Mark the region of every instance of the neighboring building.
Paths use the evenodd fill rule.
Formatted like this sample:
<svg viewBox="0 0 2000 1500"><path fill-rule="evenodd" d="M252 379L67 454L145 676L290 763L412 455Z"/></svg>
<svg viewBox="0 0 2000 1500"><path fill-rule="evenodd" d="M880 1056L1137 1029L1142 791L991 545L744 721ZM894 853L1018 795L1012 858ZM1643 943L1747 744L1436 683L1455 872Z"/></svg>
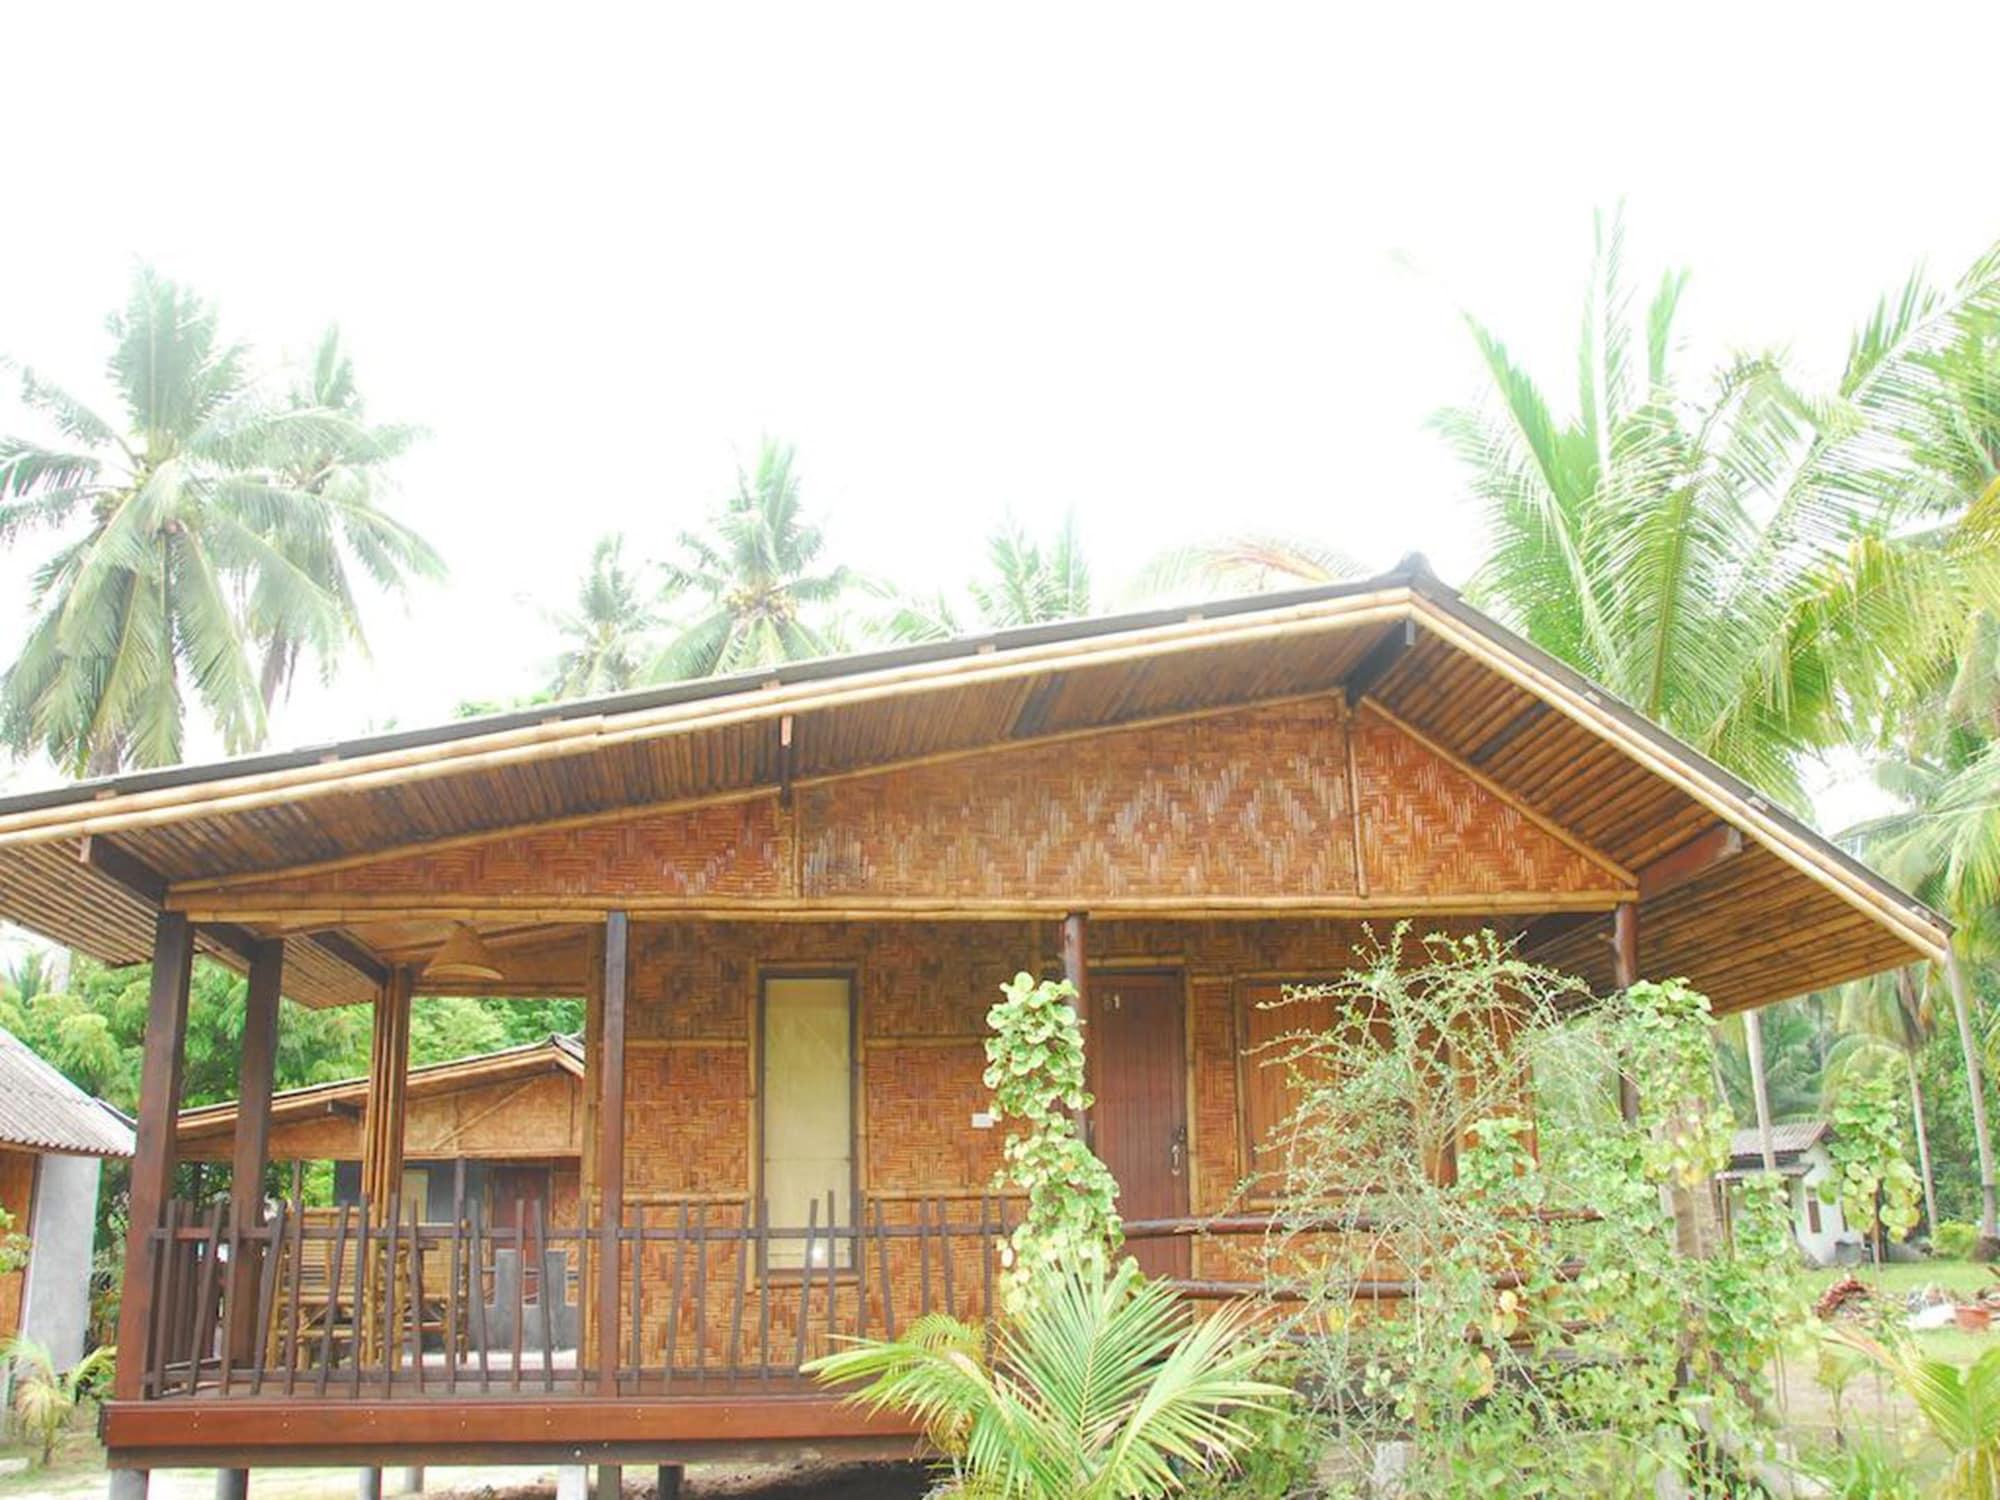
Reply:
<svg viewBox="0 0 2000 1500"><path fill-rule="evenodd" d="M1247 1290L1263 1225L1241 1214L1198 1234L1233 1198L1286 1105L1283 1081L1243 1057L1277 1024L1261 997L1349 965L1368 924L1495 930L1601 992L1651 976L1685 976L1725 1014L1948 953L1948 925L1746 785L1467 605L1416 562L1372 580L783 666L287 753L150 772L0 801L0 915L112 963L154 962L116 1389L102 1427L113 1467L680 1461L692 1455L909 1452L913 1426L800 1380L799 1363L858 1333L907 1328L925 1308L982 1318L992 1307L1001 1140L982 1079L986 1010L1015 971L1068 976L1083 992L1095 1146L1118 1179L1130 1243L1152 1273ZM418 1102L407 1062L411 994L582 996L587 1058L578 1212L495 1236L454 1224L388 1223ZM373 1004L375 1042L360 1122L365 1224L260 1223L278 993L309 1005ZM250 996L233 1158L243 1166L228 1216L171 1200L188 966L197 948L248 970ZM534 1279L504 1269L568 1254L585 1323L574 1359L551 1347L550 1318L511 1320L506 1348L487 1320Z"/></svg>
<svg viewBox="0 0 2000 1500"><path fill-rule="evenodd" d="M486 1224L512 1225L530 1205L550 1223L573 1223L577 1212L584 1112L583 1049L577 1038L553 1035L537 1042L409 1070L403 1129L404 1162L397 1188L404 1202L421 1203L428 1222L450 1222L456 1199L479 1206ZM267 1158L274 1163L333 1163L335 1203L356 1203L360 1197L367 1079L363 1077L281 1091L272 1097ZM225 1165L230 1161L239 1113L235 1100L182 1111L177 1137L180 1159Z"/></svg>
<svg viewBox="0 0 2000 1500"><path fill-rule="evenodd" d="M1822 1199L1820 1185L1834 1176L1834 1166L1827 1144L1834 1128L1825 1120L1773 1125L1771 1133L1773 1150L1779 1174L1785 1179L1790 1200L1795 1237L1803 1254L1818 1266L1833 1264L1840 1244L1860 1246L1860 1236L1847 1227L1838 1197ZM1738 1130L1732 1138L1730 1168L1720 1178L1724 1185L1764 1172L1763 1154L1757 1129Z"/></svg>
<svg viewBox="0 0 2000 1500"><path fill-rule="evenodd" d="M0 1277L0 1339L22 1333L47 1347L59 1368L67 1369L83 1356L90 1320L91 1277L100 1172L105 1157L130 1158L134 1151L134 1133L116 1112L82 1091L9 1032L0 1029L0 1205L13 1217L13 1232L28 1236L27 1267Z"/></svg>

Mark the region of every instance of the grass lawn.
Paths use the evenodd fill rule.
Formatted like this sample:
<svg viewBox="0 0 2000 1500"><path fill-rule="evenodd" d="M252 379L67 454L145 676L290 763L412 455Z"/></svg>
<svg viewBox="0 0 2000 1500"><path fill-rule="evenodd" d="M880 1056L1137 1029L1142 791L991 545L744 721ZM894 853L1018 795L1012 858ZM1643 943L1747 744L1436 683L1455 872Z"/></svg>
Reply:
<svg viewBox="0 0 2000 1500"><path fill-rule="evenodd" d="M1910 1294L1928 1286L1938 1286L1964 1301L1996 1283L1994 1267L1966 1261L1934 1260L1917 1263L1835 1267L1808 1272L1806 1279L1816 1300L1829 1286L1852 1275L1900 1306ZM1984 1351L2000 1345L2000 1321L1993 1332L1969 1333L1950 1327L1915 1334L1919 1347L1928 1355L1961 1364L1969 1363Z"/></svg>

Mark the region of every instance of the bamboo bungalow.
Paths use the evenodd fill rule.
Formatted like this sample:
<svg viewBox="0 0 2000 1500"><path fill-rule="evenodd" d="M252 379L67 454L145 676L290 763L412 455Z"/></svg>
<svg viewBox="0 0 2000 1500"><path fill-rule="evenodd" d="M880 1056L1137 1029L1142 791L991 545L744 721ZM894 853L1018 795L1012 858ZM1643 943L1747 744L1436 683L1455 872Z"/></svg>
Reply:
<svg viewBox="0 0 2000 1500"><path fill-rule="evenodd" d="M409 1070L402 1128L403 1168L398 1187L403 1202L421 1204L428 1221L448 1223L456 1207L475 1202L490 1222L509 1228L526 1212L540 1213L551 1222L572 1223L578 1211L584 1104L584 1056L580 1040L552 1035L541 1041ZM285 1090L273 1096L269 1112L267 1161L282 1164L332 1163L335 1204L359 1204L369 1078L361 1077ZM237 1101L186 1109L179 1116L176 1152L181 1161L227 1164L232 1158L239 1117Z"/></svg>
<svg viewBox="0 0 2000 1500"><path fill-rule="evenodd" d="M1729 1012L1915 961L1948 962L1947 925L1747 787L1462 602L1417 561L1365 582L1022 630L809 663L209 766L136 775L0 802L0 915L114 963L154 960L116 1396L103 1413L110 1462L129 1472L182 1463L679 1462L696 1455L908 1451L910 1431L800 1383L796 1368L842 1334L902 1329L927 1306L979 1317L992 1305L999 1141L981 1082L983 1019L1001 981L1020 968L1070 976L1083 992L1097 1102L1088 1122L1147 1267L1197 1284L1227 1282L1238 1264L1225 1237L1191 1230L1230 1201L1283 1094L1245 1059L1273 986L1343 968L1365 920L1492 926L1604 990L1643 975L1685 975ZM401 1202L409 996L430 991L583 995L587 1012L582 1212L502 1228L469 1207L440 1225ZM332 1227L260 1212L277 996L316 1006L377 1002L363 1144L362 1204ZM189 963L199 950L249 972L233 1210L194 1215L168 1199ZM573 1358L529 1331L502 1349L482 1333L499 1250L572 1252L587 1322ZM311 1263L364 1279L340 1316L302 1328L293 1290Z"/></svg>
<svg viewBox="0 0 2000 1500"><path fill-rule="evenodd" d="M99 1184L104 1161L132 1157L135 1138L128 1122L103 1101L92 1098L10 1032L0 1028L0 1206L9 1217L8 1233L26 1237L25 1256L18 1268L0 1273L0 1341L22 1334L46 1348L57 1369L68 1371L83 1357L91 1326L91 1289Z"/></svg>

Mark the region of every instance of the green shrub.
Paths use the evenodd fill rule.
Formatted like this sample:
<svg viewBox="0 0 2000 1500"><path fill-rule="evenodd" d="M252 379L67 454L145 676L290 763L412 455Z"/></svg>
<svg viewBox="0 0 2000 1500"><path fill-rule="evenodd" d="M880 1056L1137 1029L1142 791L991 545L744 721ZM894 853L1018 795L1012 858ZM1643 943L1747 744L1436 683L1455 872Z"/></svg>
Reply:
<svg viewBox="0 0 2000 1500"><path fill-rule="evenodd" d="M1258 1436L1250 1420L1288 1396L1257 1373L1274 1354L1271 1340L1250 1336L1253 1308L1234 1304L1198 1320L1168 1284L1144 1279L1129 1258L1108 1274L1100 1260L1037 1267L1037 1293L989 1339L984 1329L937 1313L921 1319L896 1341L862 1340L805 1368L828 1384L862 1383L852 1399L914 1416L953 1469L946 1493L992 1500L1108 1500L1180 1494L1207 1475L1229 1470Z"/></svg>
<svg viewBox="0 0 2000 1500"><path fill-rule="evenodd" d="M1717 1243L1693 1207L1727 1153L1733 1123L1715 1085L1710 1004L1681 980L1642 983L1600 1000L1576 978L1529 963L1493 934L1415 939L1403 927L1338 980L1286 993L1302 1023L1248 1063L1284 1068L1295 1105L1277 1129L1283 1149L1277 1225L1263 1246L1273 1300L1296 1311L1291 1327L1321 1427L1334 1450L1368 1455L1387 1442L1408 1444L1404 1492L1432 1497L1518 1495L1635 1500L1668 1483L1712 1494L1752 1493L1746 1469L1772 1440L1770 1373L1781 1344L1802 1328L1806 1311L1782 1183L1764 1175L1745 1184L1730 1238ZM1622 1069L1639 1084L1637 1122L1621 1121L1611 1085ZM1394 1283L1392 1311L1377 1311L1384 1275Z"/></svg>
<svg viewBox="0 0 2000 1500"><path fill-rule="evenodd" d="M1930 1239L1932 1250L1937 1256L1953 1259L1964 1259L1970 1257L1978 1238L1978 1228L1974 1224L1959 1220L1942 1220L1933 1228Z"/></svg>
<svg viewBox="0 0 2000 1500"><path fill-rule="evenodd" d="M1922 1490L1899 1455L1876 1441L1851 1442L1847 1447L1805 1459L1798 1466L1801 1472L1821 1486L1828 1500L1921 1500Z"/></svg>

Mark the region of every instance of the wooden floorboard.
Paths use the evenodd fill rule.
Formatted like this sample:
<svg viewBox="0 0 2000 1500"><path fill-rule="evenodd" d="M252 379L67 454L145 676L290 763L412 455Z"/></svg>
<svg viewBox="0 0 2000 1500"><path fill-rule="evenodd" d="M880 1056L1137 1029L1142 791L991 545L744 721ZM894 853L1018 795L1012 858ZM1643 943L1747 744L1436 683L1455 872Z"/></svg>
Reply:
<svg viewBox="0 0 2000 1500"><path fill-rule="evenodd" d="M859 1456L908 1456L918 1437L907 1421L824 1394L783 1394L718 1389L674 1396L537 1400L509 1395L467 1399L445 1397L328 1401L273 1398L106 1403L100 1428L113 1467L243 1466L399 1460L405 1462L538 1462L641 1456L781 1456L796 1445L838 1449Z"/></svg>

